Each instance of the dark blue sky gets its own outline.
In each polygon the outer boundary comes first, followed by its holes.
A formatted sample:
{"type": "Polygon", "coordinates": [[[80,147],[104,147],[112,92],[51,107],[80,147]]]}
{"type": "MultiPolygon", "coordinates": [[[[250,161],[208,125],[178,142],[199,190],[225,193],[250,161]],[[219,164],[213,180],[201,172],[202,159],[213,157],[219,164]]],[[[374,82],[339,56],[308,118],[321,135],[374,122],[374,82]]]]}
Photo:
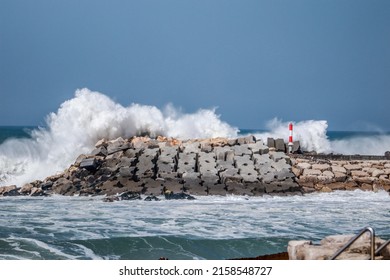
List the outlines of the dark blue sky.
{"type": "Polygon", "coordinates": [[[267,120],[277,117],[285,121],[328,120],[330,130],[355,130],[379,128],[390,131],[390,1],[368,0],[283,0],[250,0],[234,1],[224,0],[130,1],[70,0],[64,1],[42,0],[0,0],[0,125],[42,125],[47,114],[57,110],[60,104],[73,96],[76,89],[85,87],[105,94],[125,106],[134,102],[161,108],[169,102],[189,114],[200,108],[218,107],[217,112],[224,121],[241,128],[263,128],[267,120]]]}

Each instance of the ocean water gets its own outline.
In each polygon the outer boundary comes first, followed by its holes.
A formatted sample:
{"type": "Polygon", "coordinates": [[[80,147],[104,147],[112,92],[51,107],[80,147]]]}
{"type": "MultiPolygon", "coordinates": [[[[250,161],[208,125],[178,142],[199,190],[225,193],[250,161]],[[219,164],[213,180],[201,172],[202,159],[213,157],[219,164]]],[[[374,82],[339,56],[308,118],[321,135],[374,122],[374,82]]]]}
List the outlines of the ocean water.
{"type": "Polygon", "coordinates": [[[0,259],[147,259],[156,260],[161,257],[184,260],[202,259],[217,260],[264,255],[286,251],[289,240],[307,239],[316,242],[331,234],[352,234],[366,226],[371,226],[376,230],[376,234],[386,239],[390,238],[390,196],[385,192],[344,191],[325,194],[313,194],[302,196],[265,198],[223,197],[200,197],[191,201],[125,201],[110,203],[102,202],[101,198],[73,197],[54,197],[38,198],[18,197],[0,198],[0,259]]]}
{"type": "MultiPolygon", "coordinates": [[[[259,198],[233,197],[199,197],[193,201],[126,201],[110,203],[102,202],[101,197],[0,197],[0,259],[157,259],[161,257],[172,259],[223,259],[249,257],[286,251],[287,241],[295,239],[308,239],[317,241],[331,234],[355,233],[364,226],[372,226],[382,238],[390,238],[390,196],[385,192],[370,192],[354,191],[289,197],[259,198]]],[[[265,129],[240,130],[221,120],[214,110],[200,110],[191,114],[184,114],[171,106],[161,109],[155,107],[135,104],[125,108],[103,94],[83,89],[76,92],[75,97],[63,103],[56,113],[48,114],[45,127],[0,127],[0,186],[15,184],[21,187],[24,183],[44,178],[62,171],[75,161],[78,155],[90,152],[100,138],[112,139],[148,133],[153,136],[161,135],[183,139],[196,138],[223,137],[231,138],[251,134],[265,141],[267,137],[288,139],[288,123],[272,119],[265,129]]],[[[385,151],[390,150],[390,134],[374,132],[333,132],[327,130],[327,122],[323,120],[308,120],[294,123],[294,140],[299,140],[305,150],[349,154],[383,155],[385,151]]]]}

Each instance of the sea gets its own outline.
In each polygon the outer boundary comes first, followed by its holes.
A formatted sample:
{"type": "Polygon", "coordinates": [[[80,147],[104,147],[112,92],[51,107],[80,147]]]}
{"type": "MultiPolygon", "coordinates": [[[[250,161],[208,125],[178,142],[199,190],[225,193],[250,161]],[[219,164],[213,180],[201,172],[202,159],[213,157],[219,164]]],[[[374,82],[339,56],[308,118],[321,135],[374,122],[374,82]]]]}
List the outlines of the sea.
{"type": "MultiPolygon", "coordinates": [[[[220,260],[253,257],[287,251],[289,240],[310,240],[317,243],[328,235],[357,233],[361,229],[368,226],[373,227],[377,235],[386,240],[390,238],[390,196],[386,191],[368,192],[357,190],[284,197],[204,196],[191,200],[129,201],[103,202],[102,197],[67,197],[61,196],[39,197],[0,197],[0,260],[57,260],[61,259],[94,260],[157,260],[164,257],[173,260],[220,260]]],[[[44,178],[62,171],[75,161],[78,155],[90,152],[100,138],[112,139],[147,134],[153,137],[159,135],[181,139],[223,137],[231,138],[252,135],[264,141],[269,137],[289,139],[288,125],[291,121],[294,126],[294,140],[299,140],[303,149],[323,153],[382,155],[390,149],[390,133],[381,131],[328,131],[327,120],[285,121],[274,119],[269,121],[265,129],[239,129],[221,120],[214,109],[201,109],[194,113],[186,114],[170,105],[163,109],[133,103],[126,107],[113,101],[106,95],[86,89],[76,91],[74,98],[64,102],[57,111],[48,115],[42,126],[0,126],[0,186],[13,185],[21,186],[26,183],[44,178]]]]}

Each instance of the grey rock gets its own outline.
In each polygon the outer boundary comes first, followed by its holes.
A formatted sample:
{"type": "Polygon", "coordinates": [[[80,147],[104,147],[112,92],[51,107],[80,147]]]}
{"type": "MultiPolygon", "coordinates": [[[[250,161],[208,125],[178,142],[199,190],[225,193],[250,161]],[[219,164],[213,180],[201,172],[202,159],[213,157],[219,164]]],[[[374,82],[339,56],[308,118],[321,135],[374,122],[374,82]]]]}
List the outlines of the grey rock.
{"type": "Polygon", "coordinates": [[[94,149],[91,153],[92,156],[104,156],[104,157],[108,155],[108,151],[107,151],[106,147],[102,146],[99,147],[94,149]]]}

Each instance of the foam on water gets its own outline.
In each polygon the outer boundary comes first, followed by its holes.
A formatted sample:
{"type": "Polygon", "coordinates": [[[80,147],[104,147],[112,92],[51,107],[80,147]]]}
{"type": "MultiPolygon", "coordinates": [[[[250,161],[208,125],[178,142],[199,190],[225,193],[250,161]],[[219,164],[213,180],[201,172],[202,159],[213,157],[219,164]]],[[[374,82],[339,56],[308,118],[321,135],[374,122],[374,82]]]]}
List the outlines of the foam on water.
{"type": "Polygon", "coordinates": [[[137,237],[146,236],[163,236],[168,235],[220,239],[265,236],[272,237],[297,234],[308,225],[315,228],[317,224],[323,231],[324,225],[333,225],[337,219],[343,227],[348,230],[364,227],[369,221],[381,224],[389,219],[389,209],[390,196],[384,191],[376,193],[359,191],[350,192],[341,191],[328,194],[312,194],[303,196],[259,198],[255,197],[248,198],[238,197],[200,197],[193,201],[170,201],[165,200],[153,202],[137,201],[123,201],[112,203],[105,203],[97,199],[90,200],[85,198],[68,198],[58,199],[46,198],[42,200],[28,199],[6,199],[0,200],[0,206],[7,207],[1,215],[8,218],[3,223],[4,228],[25,227],[31,228],[20,231],[29,236],[41,236],[48,240],[52,240],[51,232],[55,232],[55,238],[80,239],[95,239],[112,237],[131,236],[137,237]],[[25,210],[19,212],[13,211],[22,204],[25,210]],[[357,223],[351,224],[350,219],[354,219],[357,223]],[[28,213],[35,213],[33,217],[28,213]],[[287,221],[291,221],[286,228],[287,221]]]}
{"type": "Polygon", "coordinates": [[[0,238],[1,258],[45,258],[88,259],[132,257],[136,258],[149,257],[154,258],[163,253],[185,258],[201,258],[198,251],[209,246],[216,246],[206,254],[221,251],[221,258],[225,253],[235,257],[243,255],[250,246],[265,246],[264,250],[271,248],[285,248],[287,241],[295,239],[308,239],[316,241],[333,234],[351,234],[366,226],[372,226],[380,237],[390,238],[388,223],[390,216],[390,196],[384,191],[368,192],[358,191],[338,191],[331,193],[316,193],[302,196],[280,197],[200,197],[192,201],[122,201],[111,203],[102,202],[100,198],[72,197],[48,197],[44,198],[20,197],[0,198],[0,238]],[[234,243],[239,244],[237,253],[234,252],[234,243]],[[227,243],[230,247],[229,252],[223,251],[227,243]],[[259,240],[263,240],[269,245],[261,245],[259,240]],[[131,252],[137,255],[131,256],[131,252]]]}

